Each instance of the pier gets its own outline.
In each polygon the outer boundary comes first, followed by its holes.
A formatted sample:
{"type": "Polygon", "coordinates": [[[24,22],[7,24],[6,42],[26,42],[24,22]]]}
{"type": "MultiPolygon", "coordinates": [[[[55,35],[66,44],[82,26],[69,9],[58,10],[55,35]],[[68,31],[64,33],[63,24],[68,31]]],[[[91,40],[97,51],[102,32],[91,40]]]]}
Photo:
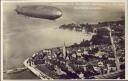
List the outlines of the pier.
{"type": "Polygon", "coordinates": [[[30,66],[27,62],[29,58],[24,61],[24,65],[31,71],[38,77],[43,80],[52,79],[52,78],[48,76],[39,70],[35,67],[30,66]]]}

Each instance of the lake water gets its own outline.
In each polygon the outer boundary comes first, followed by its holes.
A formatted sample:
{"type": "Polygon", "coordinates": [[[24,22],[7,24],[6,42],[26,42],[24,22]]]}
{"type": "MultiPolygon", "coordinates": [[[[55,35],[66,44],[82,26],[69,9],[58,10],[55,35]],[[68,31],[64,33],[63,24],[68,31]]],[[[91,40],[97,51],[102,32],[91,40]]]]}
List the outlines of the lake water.
{"type": "MultiPolygon", "coordinates": [[[[63,46],[64,43],[64,41],[67,46],[70,45],[72,45],[74,43],[78,43],[84,39],[87,40],[91,38],[91,35],[83,34],[85,33],[71,31],[58,29],[57,27],[45,27],[45,28],[38,30],[29,30],[22,32],[16,32],[5,34],[4,35],[4,68],[3,66],[4,71],[8,70],[9,69],[13,69],[19,67],[24,67],[23,63],[25,59],[26,59],[31,56],[32,56],[33,53],[46,48],[50,48],[54,47],[63,46]]],[[[14,74],[5,74],[4,72],[4,79],[39,79],[30,71],[28,70],[23,72],[14,74]]]]}

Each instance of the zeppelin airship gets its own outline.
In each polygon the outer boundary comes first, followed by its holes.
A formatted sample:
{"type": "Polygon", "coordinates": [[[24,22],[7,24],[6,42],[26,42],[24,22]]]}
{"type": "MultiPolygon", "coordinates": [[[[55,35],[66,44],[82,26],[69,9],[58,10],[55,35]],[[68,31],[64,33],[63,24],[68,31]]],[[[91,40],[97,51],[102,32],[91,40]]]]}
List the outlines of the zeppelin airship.
{"type": "Polygon", "coordinates": [[[40,5],[29,5],[25,6],[17,6],[16,10],[17,14],[21,14],[25,16],[39,18],[44,19],[55,20],[61,17],[62,15],[62,11],[61,10],[57,8],[52,6],[40,5]]]}

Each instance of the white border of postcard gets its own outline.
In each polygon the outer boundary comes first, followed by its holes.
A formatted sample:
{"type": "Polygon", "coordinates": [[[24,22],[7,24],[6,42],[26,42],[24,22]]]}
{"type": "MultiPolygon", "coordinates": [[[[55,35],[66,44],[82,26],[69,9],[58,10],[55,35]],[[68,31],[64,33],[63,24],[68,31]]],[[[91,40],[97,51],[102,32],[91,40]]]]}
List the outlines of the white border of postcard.
{"type": "MultiPolygon", "coordinates": [[[[15,81],[13,80],[3,80],[3,57],[2,59],[3,55],[3,12],[2,14],[3,8],[3,3],[25,3],[34,2],[32,3],[41,2],[107,2],[105,3],[110,2],[125,2],[125,70],[126,68],[125,73],[125,80],[128,80],[128,58],[127,60],[128,54],[127,55],[128,51],[127,49],[128,49],[127,43],[128,45],[128,31],[127,33],[128,29],[128,13],[127,15],[128,9],[128,1],[126,0],[2,0],[1,3],[1,81],[15,81]]],[[[41,80],[34,79],[30,80],[28,78],[27,81],[39,81],[41,80]]],[[[83,79],[89,81],[94,81],[94,79],[83,79]]],[[[116,79],[109,79],[110,81],[113,80],[111,81],[116,80],[118,79],[116,79]]],[[[100,79],[99,80],[103,81],[106,79],[102,80],[104,79],[100,79]]],[[[14,80],[16,81],[20,81],[21,80],[14,80]]],[[[27,80],[22,80],[22,81],[26,81],[27,80]]],[[[60,81],[62,80],[57,80],[60,81]]],[[[121,81],[123,80],[118,80],[121,81]]],[[[98,80],[97,78],[96,80],[98,80]]],[[[108,80],[107,78],[106,80],[108,80]]],[[[64,81],[63,79],[62,81],[64,81]]],[[[81,81],[80,79],[79,81],[81,81]]]]}

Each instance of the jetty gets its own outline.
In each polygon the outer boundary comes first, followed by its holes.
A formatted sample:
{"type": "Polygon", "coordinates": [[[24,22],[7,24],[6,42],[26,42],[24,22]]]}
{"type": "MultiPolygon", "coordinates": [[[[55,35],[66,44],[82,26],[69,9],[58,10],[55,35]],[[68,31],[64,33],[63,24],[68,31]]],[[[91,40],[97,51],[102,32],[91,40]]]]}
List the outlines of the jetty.
{"type": "Polygon", "coordinates": [[[24,65],[31,71],[38,77],[43,80],[45,80],[52,79],[52,78],[48,76],[39,70],[34,66],[30,66],[29,63],[26,62],[30,59],[29,58],[24,61],[24,65]]]}

